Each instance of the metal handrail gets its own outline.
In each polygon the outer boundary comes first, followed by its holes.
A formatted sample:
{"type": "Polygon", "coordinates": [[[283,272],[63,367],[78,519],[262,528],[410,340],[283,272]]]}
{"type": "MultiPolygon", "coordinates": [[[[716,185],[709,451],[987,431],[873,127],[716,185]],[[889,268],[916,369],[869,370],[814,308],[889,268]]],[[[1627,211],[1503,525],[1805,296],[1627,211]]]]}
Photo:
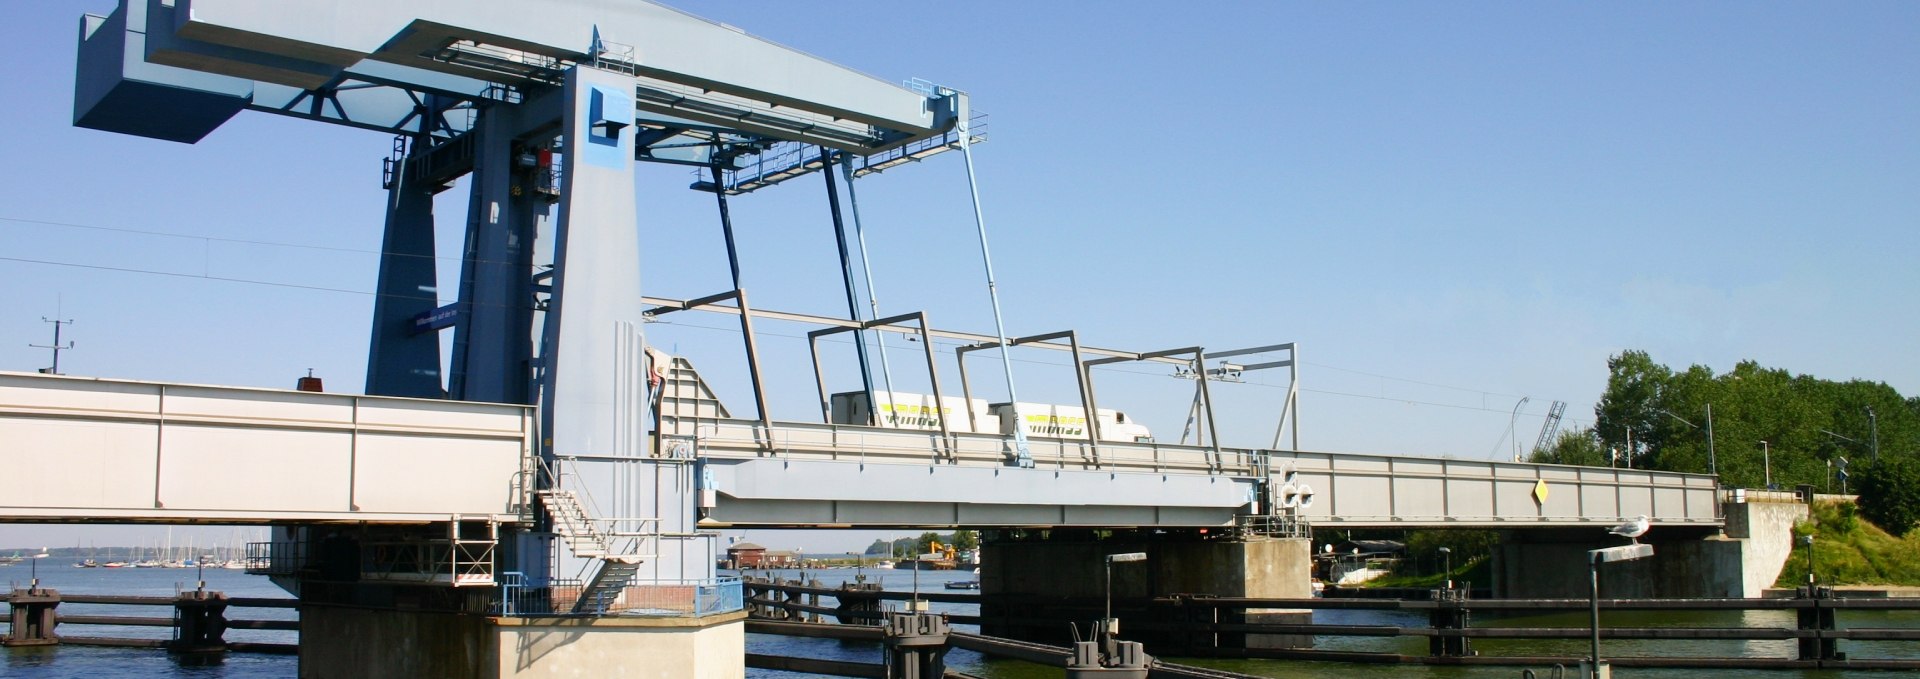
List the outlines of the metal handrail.
{"type": "MultiPolygon", "coordinates": [[[[1097,461],[1086,454],[1092,444],[1080,439],[1035,438],[1031,439],[1038,461],[1103,470],[1137,469],[1156,472],[1178,469],[1206,470],[1211,475],[1254,476],[1271,467],[1267,451],[1235,448],[1222,448],[1223,465],[1200,459],[1188,463],[1169,460],[1168,452],[1212,456],[1212,447],[1108,441],[1099,444],[1103,454],[1097,461]]],[[[868,454],[922,457],[943,447],[936,442],[941,433],[909,429],[890,429],[838,424],[802,423],[779,423],[769,435],[777,456],[791,459],[796,451],[818,450],[833,453],[850,446],[863,462],[868,454]],[[826,434],[833,442],[817,444],[795,441],[805,431],[826,434]],[[918,436],[924,444],[898,442],[918,436]]],[[[729,429],[745,428],[749,420],[705,421],[695,424],[695,437],[705,440],[704,451],[716,446],[745,448],[758,441],[726,434],[729,429]],[[723,431],[722,426],[730,422],[739,423],[723,431]]],[[[957,441],[1000,442],[1006,438],[1000,435],[956,431],[950,435],[957,441]]],[[[999,460],[999,456],[954,449],[952,462],[967,459],[979,461],[999,460]]]]}

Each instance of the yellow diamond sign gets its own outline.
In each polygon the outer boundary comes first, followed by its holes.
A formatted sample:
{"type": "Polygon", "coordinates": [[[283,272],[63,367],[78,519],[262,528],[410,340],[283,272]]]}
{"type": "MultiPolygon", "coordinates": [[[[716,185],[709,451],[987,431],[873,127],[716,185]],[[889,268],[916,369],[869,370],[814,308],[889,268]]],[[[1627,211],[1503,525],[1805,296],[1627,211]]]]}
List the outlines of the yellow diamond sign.
{"type": "Polygon", "coordinates": [[[1531,494],[1538,504],[1543,505],[1547,501],[1549,493],[1548,487],[1543,480],[1538,480],[1531,494]]]}

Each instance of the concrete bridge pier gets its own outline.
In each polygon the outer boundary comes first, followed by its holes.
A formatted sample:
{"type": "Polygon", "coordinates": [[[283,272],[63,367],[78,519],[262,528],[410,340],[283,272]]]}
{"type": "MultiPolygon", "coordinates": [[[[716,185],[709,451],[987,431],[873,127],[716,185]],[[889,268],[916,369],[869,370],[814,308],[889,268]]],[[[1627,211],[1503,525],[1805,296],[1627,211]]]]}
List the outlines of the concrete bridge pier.
{"type": "Polygon", "coordinates": [[[425,587],[362,586],[344,598],[324,602],[315,597],[316,590],[334,589],[336,594],[349,594],[338,587],[326,588],[307,583],[302,597],[299,676],[305,679],[380,677],[433,677],[526,678],[622,675],[665,678],[736,679],[745,675],[740,659],[745,654],[743,611],[684,617],[504,617],[471,608],[492,588],[471,588],[482,596],[446,595],[425,587]]]}
{"type": "MultiPolygon", "coordinates": [[[[1793,549],[1792,525],[1808,518],[1808,506],[1792,493],[1746,493],[1720,507],[1725,521],[1724,532],[1711,527],[1656,527],[1640,540],[1654,545],[1655,555],[1650,559],[1606,565],[1601,571],[1601,596],[1611,598],[1758,598],[1774,584],[1793,549]]],[[[1606,525],[1587,528],[1508,530],[1493,553],[1493,591],[1495,598],[1586,598],[1589,594],[1586,550],[1625,544],[1626,539],[1606,534],[1606,525]]]]}
{"type": "MultiPolygon", "coordinates": [[[[1197,636],[1167,615],[1138,606],[1141,599],[1182,595],[1267,598],[1310,598],[1311,543],[1305,539],[1209,534],[1193,529],[1154,531],[1099,531],[1071,529],[1042,531],[991,531],[982,545],[981,625],[983,634],[1065,645],[1073,641],[1069,624],[1087,625],[1104,616],[1107,555],[1146,552],[1146,562],[1112,564],[1113,617],[1120,619],[1120,638],[1143,642],[1149,652],[1194,644],[1196,639],[1209,646],[1234,648],[1294,646],[1299,640],[1290,636],[1235,633],[1197,636]]],[[[1232,620],[1223,611],[1219,624],[1310,622],[1311,612],[1252,609],[1232,620]]]]}
{"type": "MultiPolygon", "coordinates": [[[[1642,560],[1608,564],[1600,569],[1600,595],[1604,598],[1708,598],[1741,597],[1743,546],[1740,541],[1716,535],[1661,535],[1656,531],[1640,540],[1654,546],[1654,557],[1642,560]]],[[[1587,551],[1627,544],[1627,539],[1606,534],[1603,528],[1583,529],[1508,531],[1492,554],[1494,598],[1588,598],[1591,589],[1587,551]]]]}

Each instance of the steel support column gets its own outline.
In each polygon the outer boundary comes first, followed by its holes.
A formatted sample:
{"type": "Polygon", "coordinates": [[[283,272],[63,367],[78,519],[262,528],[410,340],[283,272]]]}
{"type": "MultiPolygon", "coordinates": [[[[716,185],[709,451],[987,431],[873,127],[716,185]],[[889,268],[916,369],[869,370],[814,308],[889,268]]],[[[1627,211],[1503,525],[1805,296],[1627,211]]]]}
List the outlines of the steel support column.
{"type": "MultiPolygon", "coordinates": [[[[575,457],[591,465],[579,475],[580,483],[611,501],[617,516],[651,515],[657,532],[667,535],[691,535],[696,531],[691,465],[646,455],[645,436],[646,384],[640,268],[641,253],[635,180],[634,79],[624,74],[578,66],[565,73],[564,111],[559,132],[564,171],[554,248],[553,289],[542,328],[540,406],[543,453],[547,458],[575,457]]],[[[714,563],[704,540],[660,540],[638,576],[704,580],[714,576],[714,563]]]]}
{"type": "MultiPolygon", "coordinates": [[[[831,167],[835,162],[831,151],[823,148],[820,152],[830,209],[850,320],[860,322],[864,320],[858,304],[855,283],[835,177],[831,167]]],[[[877,404],[868,354],[863,330],[856,329],[852,332],[863,386],[869,406],[870,417],[877,417],[877,404]]],[[[868,424],[876,424],[871,418],[868,424]]]]}
{"type": "Polygon", "coordinates": [[[526,176],[514,167],[516,124],[513,108],[498,106],[483,111],[476,127],[476,137],[458,319],[450,371],[449,394],[454,399],[503,403],[532,404],[534,399],[530,392],[533,346],[531,331],[534,311],[533,248],[540,218],[546,214],[547,202],[526,184],[526,176]],[[516,196],[516,183],[522,184],[516,196]]]}
{"type": "MultiPolygon", "coordinates": [[[[446,393],[441,383],[439,334],[415,330],[415,318],[438,308],[434,230],[433,197],[440,187],[416,180],[408,170],[410,154],[390,167],[385,227],[381,250],[364,391],[371,395],[429,398],[443,398],[446,393]]],[[[424,138],[416,137],[406,142],[410,153],[424,152],[424,138]]]]}

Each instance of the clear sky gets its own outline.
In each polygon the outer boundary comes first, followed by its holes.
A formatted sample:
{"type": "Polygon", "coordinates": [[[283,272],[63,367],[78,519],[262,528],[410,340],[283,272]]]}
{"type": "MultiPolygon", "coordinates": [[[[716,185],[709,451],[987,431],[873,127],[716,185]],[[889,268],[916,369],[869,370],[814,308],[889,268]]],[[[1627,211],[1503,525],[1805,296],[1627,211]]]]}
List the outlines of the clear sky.
{"type": "MultiPolygon", "coordinates": [[[[1551,400],[1568,400],[1570,424],[1590,423],[1609,354],[1643,348],[1663,363],[1727,369],[1743,358],[1828,378],[1885,380],[1906,395],[1920,392],[1920,74],[1920,3],[1246,3],[1228,4],[972,2],[913,12],[894,2],[682,2],[679,7],[894,81],[918,76],[967,90],[992,122],[977,165],[1010,334],[1078,328],[1088,344],[1142,350],[1194,345],[1223,348],[1289,341],[1301,344],[1303,448],[1473,458],[1511,456],[1510,412],[1527,395],[1513,434],[1530,446],[1551,400]]],[[[45,367],[51,317],[72,318],[68,374],[284,387],[312,367],[332,391],[360,389],[383,204],[378,172],[389,137],[249,112],[192,146],[70,127],[77,16],[111,9],[105,0],[17,3],[0,29],[0,55],[9,65],[0,113],[13,158],[0,171],[0,370],[45,367]]],[[[858,184],[883,312],[928,310],[939,327],[991,331],[963,170],[955,153],[858,184]]],[[[734,202],[747,288],[762,308],[844,314],[824,189],[811,176],[734,202]]],[[[686,190],[687,169],[651,167],[641,177],[645,292],[684,299],[725,289],[727,276],[711,196],[686,190]]],[[[649,325],[652,342],[695,358],[738,411],[749,411],[737,341],[720,316],[649,325]]],[[[1137,366],[1098,375],[1102,401],[1149,424],[1163,441],[1178,437],[1192,385],[1137,366]]],[[[814,399],[798,328],[767,324],[775,416],[804,420],[814,399]]],[[[1227,444],[1266,444],[1282,390],[1252,383],[1219,391],[1227,444]]],[[[1058,355],[1021,351],[1016,369],[1023,400],[1072,403],[1075,388],[1058,355]]],[[[440,198],[443,289],[456,277],[463,188],[440,198]]],[[[74,529],[0,526],[0,546],[76,543],[74,529]]],[[[871,535],[755,536],[756,542],[853,550],[871,535]]],[[[101,528],[78,533],[101,544],[151,539],[156,529],[101,528]]],[[[988,356],[971,363],[983,390],[1001,389],[988,356]]],[[[896,367],[904,391],[922,379],[896,367]]]]}

